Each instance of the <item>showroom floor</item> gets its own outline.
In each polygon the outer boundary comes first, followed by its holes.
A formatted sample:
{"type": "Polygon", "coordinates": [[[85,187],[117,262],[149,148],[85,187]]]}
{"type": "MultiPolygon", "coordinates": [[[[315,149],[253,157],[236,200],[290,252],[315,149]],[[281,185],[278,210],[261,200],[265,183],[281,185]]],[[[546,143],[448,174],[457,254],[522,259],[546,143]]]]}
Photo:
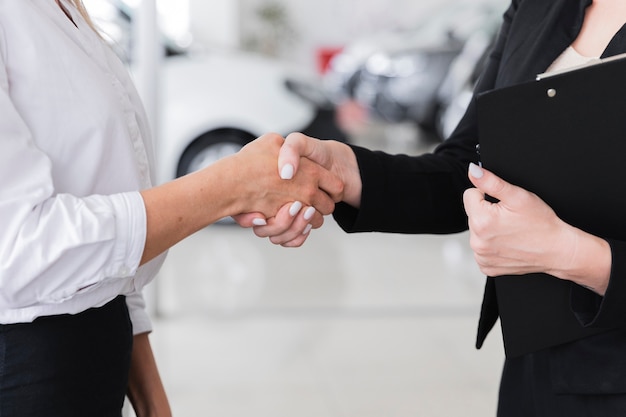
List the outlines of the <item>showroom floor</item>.
{"type": "MultiPolygon", "coordinates": [[[[486,417],[495,415],[497,388],[503,356],[499,331],[493,332],[480,352],[473,347],[484,279],[473,262],[465,234],[450,236],[414,236],[375,234],[345,235],[329,217],[323,229],[314,231],[303,249],[278,248],[235,226],[211,226],[173,248],[150,298],[158,311],[152,341],[176,417],[218,416],[223,417],[486,417]]],[[[389,133],[391,139],[363,144],[392,152],[418,153],[428,145],[414,139],[405,129],[389,133]]]]}

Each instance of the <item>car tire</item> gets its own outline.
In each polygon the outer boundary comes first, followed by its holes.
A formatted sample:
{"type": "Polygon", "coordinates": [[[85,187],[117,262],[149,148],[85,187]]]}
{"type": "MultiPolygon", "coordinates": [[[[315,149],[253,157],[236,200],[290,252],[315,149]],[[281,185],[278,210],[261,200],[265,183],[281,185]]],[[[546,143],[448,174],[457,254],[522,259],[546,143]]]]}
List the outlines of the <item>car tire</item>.
{"type": "Polygon", "coordinates": [[[179,161],[177,169],[177,177],[180,177],[203,168],[213,163],[222,158],[233,154],[237,152],[255,137],[245,132],[234,129],[221,129],[205,133],[191,143],[183,153],[179,161]]]}

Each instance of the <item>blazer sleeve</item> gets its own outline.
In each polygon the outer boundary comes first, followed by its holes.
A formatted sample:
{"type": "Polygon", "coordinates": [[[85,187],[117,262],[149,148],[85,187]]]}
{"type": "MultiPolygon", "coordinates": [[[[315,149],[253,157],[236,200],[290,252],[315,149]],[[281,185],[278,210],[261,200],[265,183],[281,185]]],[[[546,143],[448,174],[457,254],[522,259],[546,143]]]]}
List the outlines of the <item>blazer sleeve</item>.
{"type": "Polygon", "coordinates": [[[622,241],[609,240],[608,242],[611,248],[612,258],[611,276],[607,290],[603,297],[585,288],[577,285],[572,285],[571,300],[571,304],[573,312],[582,325],[586,327],[611,328],[623,327],[626,326],[626,242],[622,241]]]}
{"type": "Polygon", "coordinates": [[[438,234],[459,232],[467,229],[467,218],[463,207],[462,194],[471,184],[467,178],[468,163],[477,161],[476,146],[478,142],[475,98],[477,93],[493,89],[496,82],[502,52],[507,42],[510,26],[519,2],[514,0],[505,13],[502,25],[492,53],[475,89],[474,96],[464,116],[451,136],[432,153],[418,156],[394,155],[353,146],[359,167],[363,186],[360,209],[356,209],[342,203],[338,204],[334,214],[335,219],[346,232],[361,232],[372,231],[402,233],[431,233],[438,234]]]}

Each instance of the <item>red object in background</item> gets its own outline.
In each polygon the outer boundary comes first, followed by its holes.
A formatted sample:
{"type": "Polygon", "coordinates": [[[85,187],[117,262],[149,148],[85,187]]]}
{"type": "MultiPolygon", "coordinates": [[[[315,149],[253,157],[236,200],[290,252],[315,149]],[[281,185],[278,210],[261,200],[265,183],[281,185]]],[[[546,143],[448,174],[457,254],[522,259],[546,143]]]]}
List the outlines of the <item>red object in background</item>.
{"type": "Polygon", "coordinates": [[[328,70],[329,64],[332,58],[338,53],[342,51],[343,47],[320,47],[316,49],[318,72],[323,75],[328,70]]]}

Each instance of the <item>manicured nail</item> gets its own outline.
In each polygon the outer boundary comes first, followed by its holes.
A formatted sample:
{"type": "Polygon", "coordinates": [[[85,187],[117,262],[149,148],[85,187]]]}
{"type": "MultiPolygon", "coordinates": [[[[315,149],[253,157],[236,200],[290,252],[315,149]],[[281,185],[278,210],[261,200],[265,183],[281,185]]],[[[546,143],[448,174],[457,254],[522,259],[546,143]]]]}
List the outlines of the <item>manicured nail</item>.
{"type": "Polygon", "coordinates": [[[470,163],[469,167],[469,171],[472,176],[477,179],[479,179],[483,177],[484,173],[483,169],[477,165],[473,163],[470,163]]]}
{"type": "Polygon", "coordinates": [[[291,206],[289,210],[289,214],[293,217],[300,211],[302,207],[302,203],[297,201],[291,205],[291,206]]]}
{"type": "Polygon", "coordinates": [[[267,225],[267,223],[265,219],[261,218],[254,218],[252,221],[253,225],[256,226],[263,226],[267,225]]]}
{"type": "Polygon", "coordinates": [[[310,220],[313,216],[315,213],[316,209],[314,207],[310,207],[306,209],[303,216],[305,220],[310,220]]]}
{"type": "Polygon", "coordinates": [[[293,178],[294,174],[294,169],[293,165],[289,164],[285,164],[287,165],[284,165],[280,172],[280,176],[282,179],[289,180],[293,178]]]}
{"type": "Polygon", "coordinates": [[[311,230],[312,229],[312,225],[311,224],[307,224],[307,225],[304,230],[303,232],[303,236],[304,235],[308,234],[311,230]]]}

